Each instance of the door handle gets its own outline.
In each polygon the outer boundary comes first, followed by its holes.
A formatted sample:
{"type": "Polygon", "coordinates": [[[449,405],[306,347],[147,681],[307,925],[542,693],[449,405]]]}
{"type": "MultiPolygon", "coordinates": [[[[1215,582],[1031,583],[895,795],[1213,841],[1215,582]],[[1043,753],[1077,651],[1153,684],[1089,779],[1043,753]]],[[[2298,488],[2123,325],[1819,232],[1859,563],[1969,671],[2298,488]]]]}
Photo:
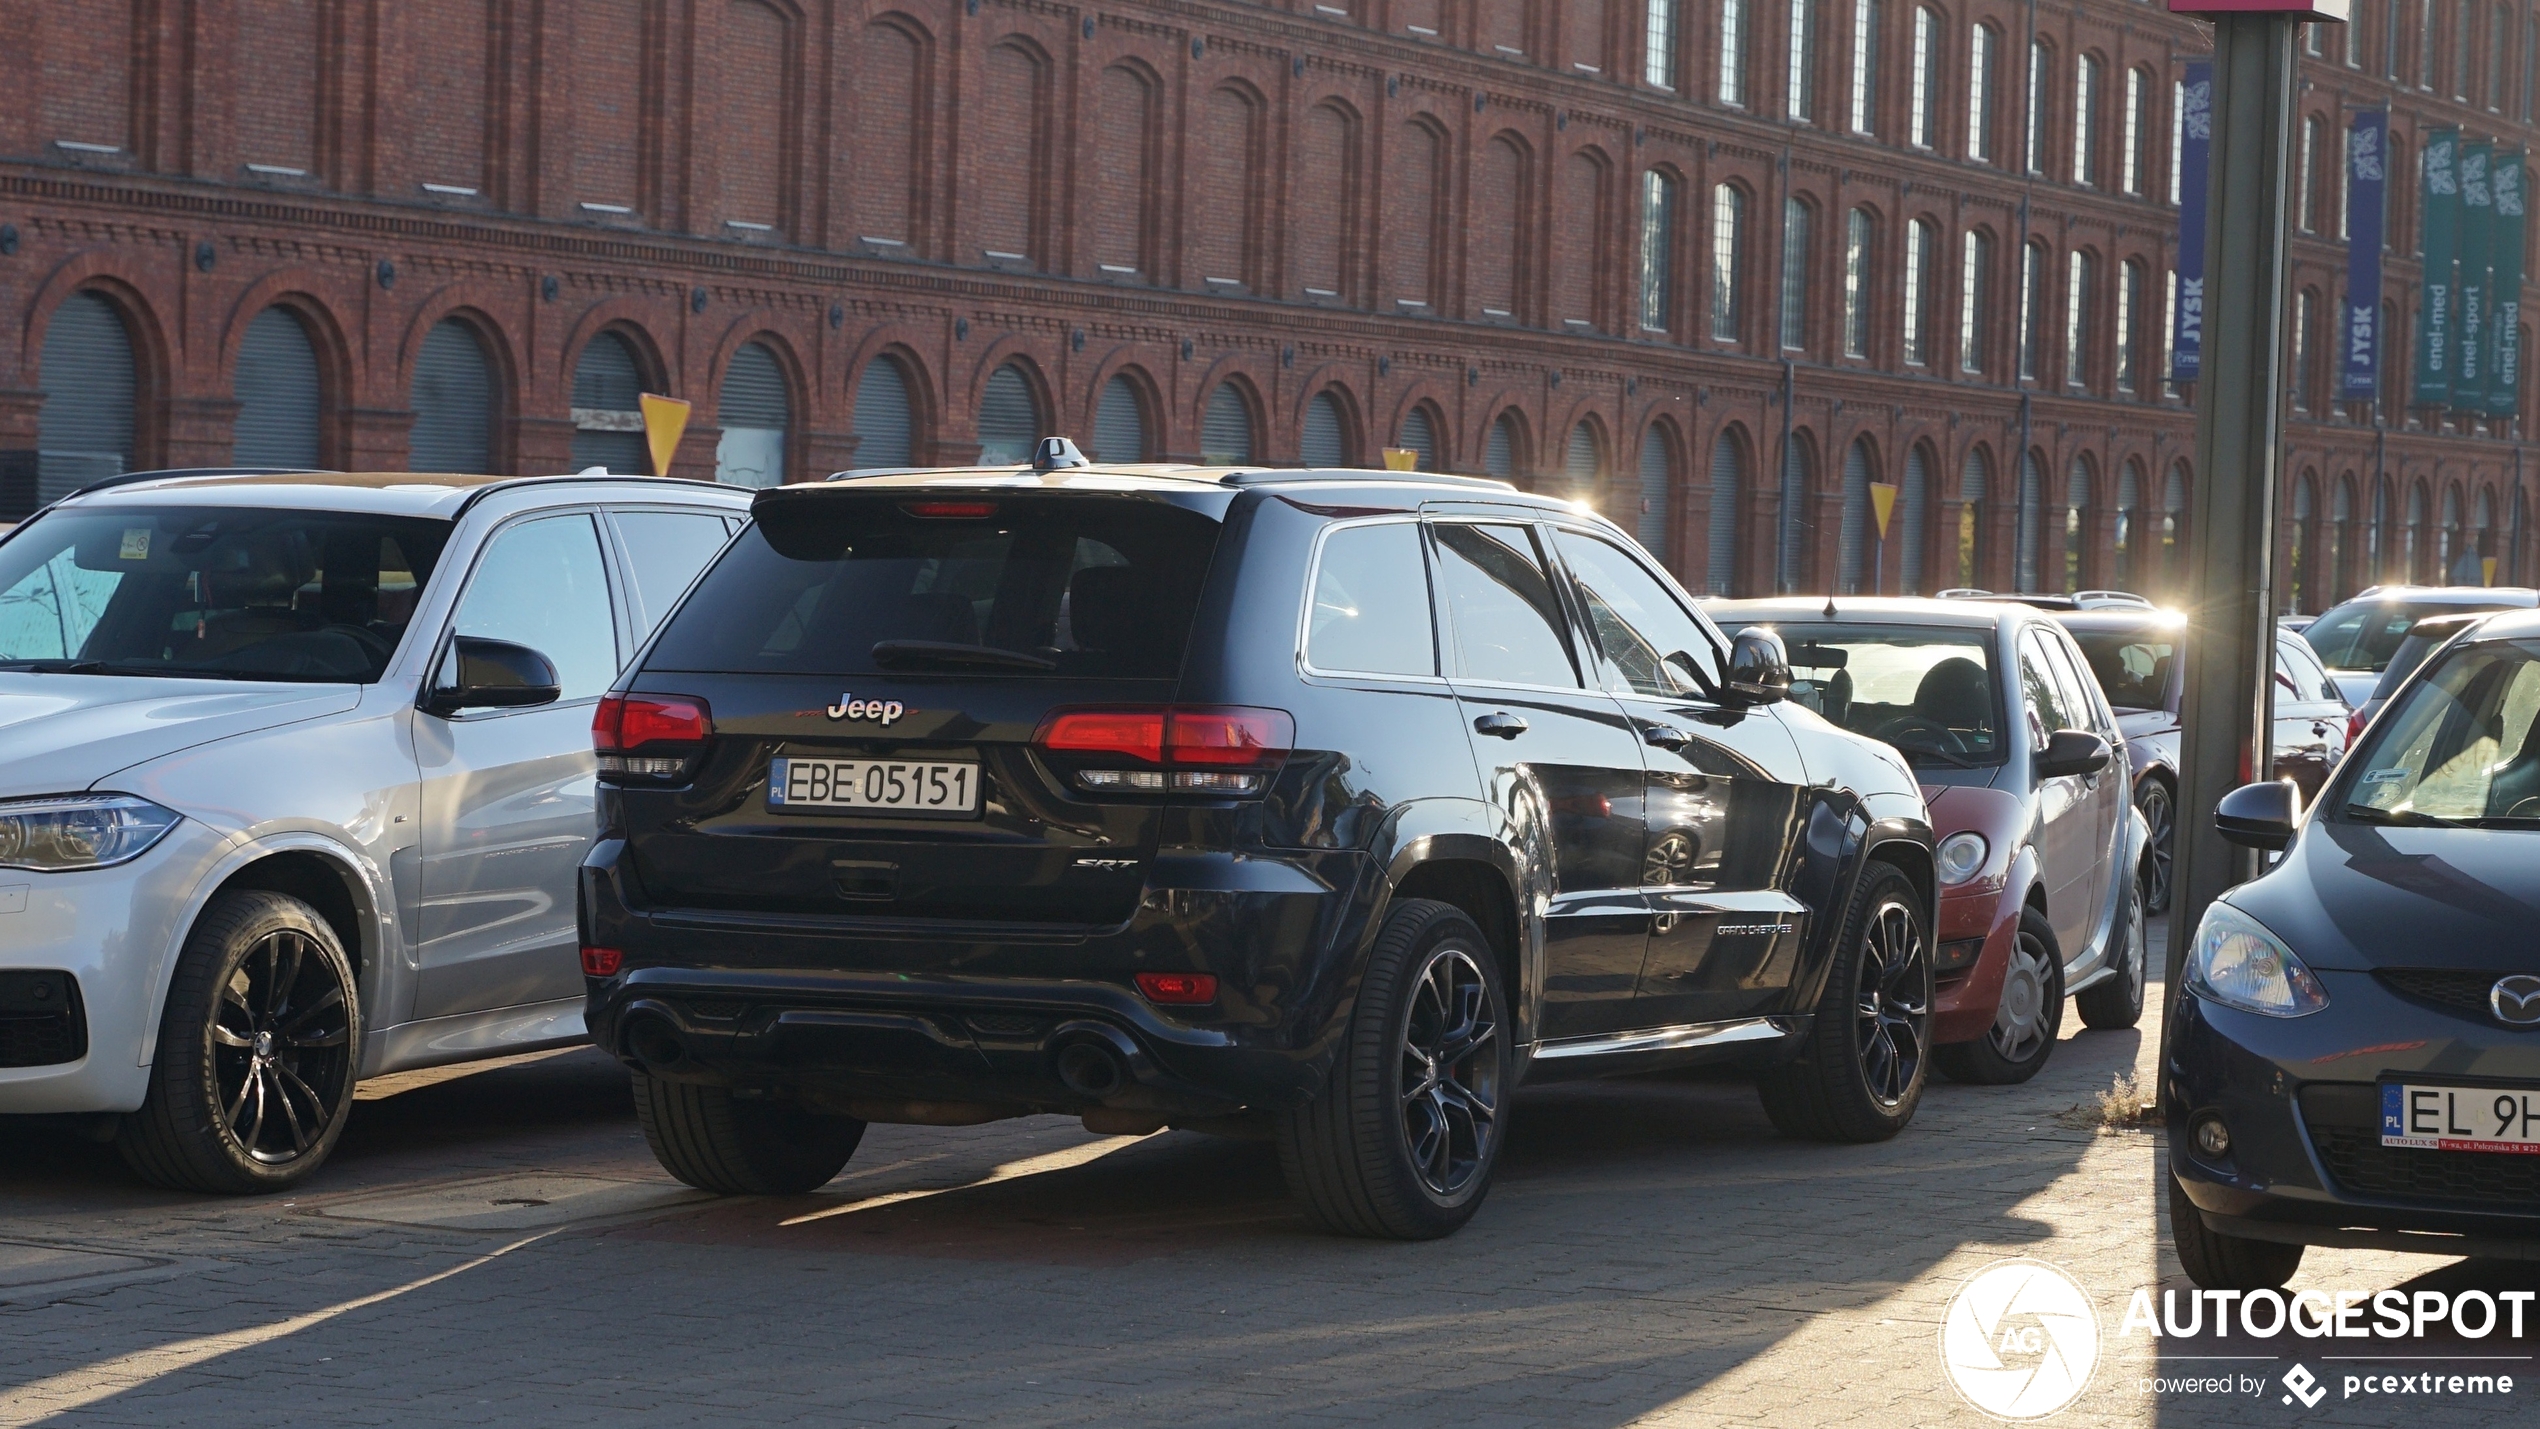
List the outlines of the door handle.
{"type": "Polygon", "coordinates": [[[1513,739],[1527,731],[1530,726],[1525,719],[1506,711],[1496,711],[1474,719],[1474,728],[1477,733],[1508,739],[1513,739]]]}
{"type": "Polygon", "coordinates": [[[1641,728],[1645,743],[1650,746],[1671,751],[1682,749],[1692,742],[1692,736],[1679,728],[1664,724],[1643,724],[1641,728]]]}

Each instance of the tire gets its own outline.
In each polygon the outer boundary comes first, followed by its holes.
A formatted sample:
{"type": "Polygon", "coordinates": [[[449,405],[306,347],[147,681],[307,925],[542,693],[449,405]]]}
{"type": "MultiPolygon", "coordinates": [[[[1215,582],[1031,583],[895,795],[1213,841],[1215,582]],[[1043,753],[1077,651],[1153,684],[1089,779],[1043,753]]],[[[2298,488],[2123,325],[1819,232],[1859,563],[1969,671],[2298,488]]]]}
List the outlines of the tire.
{"type": "Polygon", "coordinates": [[[2148,943],[2143,875],[2137,874],[2119,915],[2125,922],[2116,974],[2074,997],[2074,1006],[2084,1026],[2098,1030],[2117,1030],[2135,1027],[2142,1016],[2148,980],[2148,943]]]}
{"type": "Polygon", "coordinates": [[[2148,830],[2145,882],[2145,912],[2153,916],[2167,911],[2171,902],[2175,843],[2176,799],[2172,787],[2156,774],[2137,782],[2133,803],[2142,814],[2148,830]]]}
{"type": "Polygon", "coordinates": [[[2033,907],[2023,908],[1995,1021],[1975,1040],[1935,1047],[1932,1058],[1939,1069],[1956,1082],[1985,1085],[2012,1085],[2030,1080],[2049,1062],[2060,1035],[2065,1002],[2063,961],[2050,922],[2033,907]]]}
{"type": "Polygon", "coordinates": [[[2199,1288],[2250,1291],[2281,1288],[2296,1273],[2304,1257],[2306,1246],[2226,1235],[2209,1228],[2174,1175],[2169,1178],[2168,1198],[2173,1244],[2185,1273],[2199,1288]]]}
{"type": "Polygon", "coordinates": [[[146,1181],[174,1189],[226,1194],[268,1193],[293,1187],[323,1163],[342,1134],[357,1077],[360,1013],[354,972],[336,933],[310,905],[278,893],[250,891],[222,895],[207,908],[186,938],[167,994],[143,1105],[122,1120],[115,1142],[126,1164],[146,1181]]]}
{"type": "Polygon", "coordinates": [[[700,1190],[729,1195],[803,1194],[829,1183],[848,1162],[863,1136],[867,1123],[850,1117],[815,1115],[783,1101],[735,1097],[729,1089],[667,1081],[638,1072],[632,1075],[635,1108],[647,1142],[661,1165],[677,1179],[700,1190]]]}
{"type": "Polygon", "coordinates": [[[1924,900],[1909,878],[1893,865],[1873,859],[1865,867],[1844,914],[1834,956],[1809,1036],[1792,1062],[1768,1070],[1757,1083],[1766,1114],[1785,1135],[1812,1140],[1861,1143],[1892,1138],[1911,1121],[1928,1078],[1932,997],[1931,946],[1924,900]]]}
{"type": "Polygon", "coordinates": [[[1479,928],[1460,910],[1439,901],[1408,899],[1394,903],[1379,934],[1325,1088],[1311,1103],[1275,1117],[1275,1137],[1286,1182],[1311,1219],[1335,1234],[1402,1240],[1434,1239],[1452,1233],[1472,1217],[1487,1194],[1507,1128],[1506,1096],[1514,1071],[1498,962],[1479,928]]]}

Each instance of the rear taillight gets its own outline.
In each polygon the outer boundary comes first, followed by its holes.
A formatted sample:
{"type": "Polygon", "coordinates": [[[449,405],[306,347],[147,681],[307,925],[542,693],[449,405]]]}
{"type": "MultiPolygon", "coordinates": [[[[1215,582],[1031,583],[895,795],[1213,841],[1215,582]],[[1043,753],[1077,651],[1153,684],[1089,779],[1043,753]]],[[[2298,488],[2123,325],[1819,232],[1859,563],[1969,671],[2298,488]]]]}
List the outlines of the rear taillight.
{"type": "Polygon", "coordinates": [[[1218,980],[1213,974],[1178,972],[1138,972],[1133,977],[1142,995],[1151,1002],[1162,1005],[1197,1005],[1213,1002],[1217,996],[1218,980]]]}
{"type": "Polygon", "coordinates": [[[601,776],[662,781],[686,777],[691,759],[712,738],[713,728],[708,703],[698,698],[675,695],[613,694],[604,696],[595,711],[591,733],[601,776]]]}
{"type": "Polygon", "coordinates": [[[1045,754],[1058,756],[1072,782],[1083,790],[1106,793],[1176,792],[1241,796],[1261,793],[1294,743],[1294,722],[1286,712],[1273,709],[1214,706],[1146,706],[1057,711],[1045,720],[1034,742],[1045,754]]]}
{"type": "Polygon", "coordinates": [[[587,976],[599,978],[613,977],[617,974],[623,962],[623,951],[619,949],[584,945],[580,950],[583,969],[587,976]]]}
{"type": "Polygon", "coordinates": [[[2358,709],[2350,714],[2347,729],[2347,745],[2350,749],[2359,739],[2368,721],[2364,710],[2358,709]]]}

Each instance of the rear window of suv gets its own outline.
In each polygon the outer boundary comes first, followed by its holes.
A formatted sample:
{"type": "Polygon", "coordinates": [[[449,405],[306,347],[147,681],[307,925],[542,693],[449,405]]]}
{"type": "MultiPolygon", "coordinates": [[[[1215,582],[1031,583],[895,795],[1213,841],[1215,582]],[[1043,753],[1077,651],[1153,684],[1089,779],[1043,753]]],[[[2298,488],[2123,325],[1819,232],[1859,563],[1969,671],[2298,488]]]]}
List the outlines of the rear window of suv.
{"type": "Polygon", "coordinates": [[[1013,678],[1176,679],[1193,614],[1221,529],[1216,519],[1159,501],[1125,497],[902,493],[829,497],[790,501],[744,530],[674,614],[645,664],[656,670],[842,675],[926,673],[1013,678]]]}

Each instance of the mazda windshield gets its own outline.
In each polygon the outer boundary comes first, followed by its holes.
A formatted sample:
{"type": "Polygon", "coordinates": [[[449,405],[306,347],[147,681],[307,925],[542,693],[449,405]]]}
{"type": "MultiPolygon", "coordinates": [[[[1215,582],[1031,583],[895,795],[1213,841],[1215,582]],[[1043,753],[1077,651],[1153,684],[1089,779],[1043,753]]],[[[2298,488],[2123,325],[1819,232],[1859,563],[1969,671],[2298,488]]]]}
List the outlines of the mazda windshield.
{"type": "Polygon", "coordinates": [[[2357,772],[2343,794],[2342,818],[2357,822],[2414,826],[2540,829],[2540,646],[2540,640],[2477,642],[2454,650],[2418,679],[2370,726],[2364,747],[2348,759],[2357,772]]]}

